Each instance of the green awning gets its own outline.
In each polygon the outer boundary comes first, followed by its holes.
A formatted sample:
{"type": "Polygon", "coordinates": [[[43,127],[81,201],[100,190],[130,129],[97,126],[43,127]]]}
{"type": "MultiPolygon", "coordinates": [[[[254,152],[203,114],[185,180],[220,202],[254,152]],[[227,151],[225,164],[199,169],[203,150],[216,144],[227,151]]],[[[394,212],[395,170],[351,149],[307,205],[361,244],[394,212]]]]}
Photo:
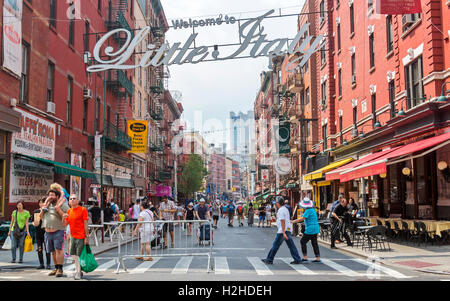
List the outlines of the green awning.
{"type": "Polygon", "coordinates": [[[80,177],[84,178],[95,179],[95,174],[92,172],[75,166],[64,163],[43,159],[31,156],[21,154],[17,154],[22,157],[23,157],[54,167],[54,172],[58,174],[62,174],[67,175],[80,177]]]}

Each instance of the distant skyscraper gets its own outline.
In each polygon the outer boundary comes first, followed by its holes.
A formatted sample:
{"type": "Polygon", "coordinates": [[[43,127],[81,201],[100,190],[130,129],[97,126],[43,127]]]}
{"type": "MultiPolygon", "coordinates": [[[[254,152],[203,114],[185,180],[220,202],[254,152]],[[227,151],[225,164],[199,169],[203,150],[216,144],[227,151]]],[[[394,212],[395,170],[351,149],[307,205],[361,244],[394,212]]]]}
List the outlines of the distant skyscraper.
{"type": "Polygon", "coordinates": [[[237,161],[242,165],[248,165],[249,154],[251,154],[251,140],[255,138],[254,127],[254,112],[250,110],[245,114],[241,112],[238,113],[230,112],[231,136],[231,141],[230,155],[237,161]]]}

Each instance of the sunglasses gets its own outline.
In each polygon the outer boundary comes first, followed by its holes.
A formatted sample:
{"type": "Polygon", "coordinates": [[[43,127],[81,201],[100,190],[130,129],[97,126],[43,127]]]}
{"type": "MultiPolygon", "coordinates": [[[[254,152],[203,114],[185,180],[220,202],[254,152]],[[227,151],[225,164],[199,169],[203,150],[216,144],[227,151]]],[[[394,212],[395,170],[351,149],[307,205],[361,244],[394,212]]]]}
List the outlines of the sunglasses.
{"type": "Polygon", "coordinates": [[[78,198],[72,197],[70,198],[68,199],[70,200],[76,200],[78,198]]]}

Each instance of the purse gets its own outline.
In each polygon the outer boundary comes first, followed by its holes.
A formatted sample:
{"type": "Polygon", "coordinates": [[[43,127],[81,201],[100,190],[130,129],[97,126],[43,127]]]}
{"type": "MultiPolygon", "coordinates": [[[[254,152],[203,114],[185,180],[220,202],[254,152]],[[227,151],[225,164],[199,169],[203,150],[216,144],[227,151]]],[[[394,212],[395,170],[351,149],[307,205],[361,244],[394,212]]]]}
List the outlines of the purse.
{"type": "Polygon", "coordinates": [[[15,220],[13,234],[16,239],[21,239],[24,234],[25,227],[21,229],[19,227],[17,221],[17,212],[16,210],[16,215],[15,220]]]}

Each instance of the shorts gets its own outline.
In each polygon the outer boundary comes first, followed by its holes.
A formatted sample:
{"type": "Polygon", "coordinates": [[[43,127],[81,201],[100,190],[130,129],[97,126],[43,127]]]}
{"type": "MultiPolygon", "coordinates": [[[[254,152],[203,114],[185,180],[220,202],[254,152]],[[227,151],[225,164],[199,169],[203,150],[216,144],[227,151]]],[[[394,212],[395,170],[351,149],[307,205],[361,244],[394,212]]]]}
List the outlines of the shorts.
{"type": "Polygon", "coordinates": [[[265,216],[261,216],[260,214],[259,219],[261,221],[265,221],[265,216]]]}
{"type": "Polygon", "coordinates": [[[70,255],[81,256],[81,254],[85,244],[84,243],[84,239],[78,239],[71,237],[70,249],[69,253],[70,255]]]}
{"type": "Polygon", "coordinates": [[[140,231],[140,240],[141,244],[150,243],[153,239],[153,231],[140,231]]]}
{"type": "Polygon", "coordinates": [[[45,245],[47,252],[51,253],[56,251],[54,250],[61,250],[63,249],[64,239],[65,234],[64,230],[59,230],[55,232],[46,232],[44,236],[45,245]]]}
{"type": "Polygon", "coordinates": [[[244,218],[244,214],[242,213],[240,214],[238,214],[236,215],[240,218],[244,218]]]}
{"type": "Polygon", "coordinates": [[[214,221],[218,221],[219,220],[219,216],[217,215],[213,215],[213,217],[212,217],[214,221]]]}
{"type": "Polygon", "coordinates": [[[174,224],[172,223],[164,223],[163,228],[163,232],[173,232],[174,230],[174,224]]]}

